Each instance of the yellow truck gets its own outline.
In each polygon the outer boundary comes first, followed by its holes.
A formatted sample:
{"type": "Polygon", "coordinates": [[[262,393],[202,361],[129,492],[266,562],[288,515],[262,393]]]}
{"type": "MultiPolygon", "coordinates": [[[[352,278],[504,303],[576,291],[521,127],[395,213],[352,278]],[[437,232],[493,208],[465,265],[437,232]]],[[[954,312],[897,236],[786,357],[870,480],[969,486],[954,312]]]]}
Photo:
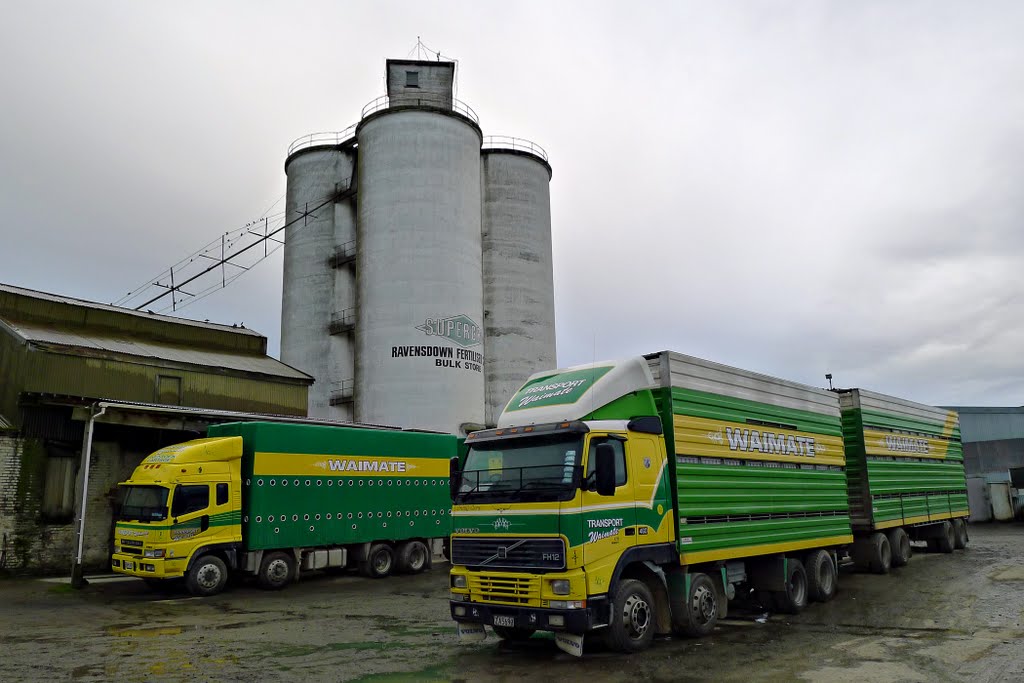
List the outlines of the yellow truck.
{"type": "Polygon", "coordinates": [[[321,426],[287,423],[252,422],[212,426],[205,438],[165,447],[148,456],[121,486],[111,570],[143,579],[157,589],[182,578],[193,595],[211,595],[223,590],[230,574],[255,575],[264,588],[281,589],[306,570],[351,566],[376,579],[394,572],[418,572],[430,567],[432,550],[449,532],[448,462],[457,452],[458,439],[452,435],[378,428],[321,426]]]}

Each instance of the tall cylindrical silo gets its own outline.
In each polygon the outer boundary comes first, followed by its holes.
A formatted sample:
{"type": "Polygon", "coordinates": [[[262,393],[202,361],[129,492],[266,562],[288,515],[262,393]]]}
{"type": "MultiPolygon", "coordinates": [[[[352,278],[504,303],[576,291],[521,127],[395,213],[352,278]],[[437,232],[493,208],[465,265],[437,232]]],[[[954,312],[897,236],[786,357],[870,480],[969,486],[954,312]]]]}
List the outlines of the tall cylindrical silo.
{"type": "Polygon", "coordinates": [[[378,111],[365,117],[357,129],[359,150],[358,255],[359,300],[356,333],[356,417],[359,421],[459,432],[465,424],[484,422],[483,317],[480,191],[481,133],[476,122],[454,110],[408,104],[378,111]]]}
{"type": "MultiPolygon", "coordinates": [[[[350,420],[350,407],[343,404],[332,406],[332,395],[341,379],[331,367],[331,346],[335,343],[330,333],[332,320],[338,309],[335,294],[337,232],[345,232],[346,227],[338,224],[338,216],[344,217],[344,211],[339,211],[335,197],[347,187],[353,171],[353,152],[341,145],[302,147],[291,153],[285,163],[287,180],[286,201],[286,219],[282,305],[281,356],[282,361],[313,376],[315,380],[309,391],[309,416],[350,420]]],[[[349,226],[348,231],[354,233],[354,227],[349,226]]]]}
{"type": "Polygon", "coordinates": [[[482,156],[482,238],[484,309],[484,340],[486,399],[486,424],[494,425],[509,399],[528,377],[539,370],[556,367],[550,198],[551,169],[544,150],[531,143],[513,138],[485,138],[482,156]]]}

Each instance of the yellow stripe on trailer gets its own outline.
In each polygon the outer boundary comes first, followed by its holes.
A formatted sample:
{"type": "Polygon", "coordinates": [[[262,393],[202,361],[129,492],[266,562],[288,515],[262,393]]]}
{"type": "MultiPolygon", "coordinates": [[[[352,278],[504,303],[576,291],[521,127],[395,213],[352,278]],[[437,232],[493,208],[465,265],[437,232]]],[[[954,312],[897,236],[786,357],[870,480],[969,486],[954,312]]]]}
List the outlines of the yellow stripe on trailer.
{"type": "Polygon", "coordinates": [[[910,525],[944,520],[954,518],[960,518],[969,516],[969,510],[962,510],[950,512],[936,513],[928,515],[922,515],[898,519],[879,522],[874,525],[874,529],[885,529],[905,525],[910,525]]]}
{"type": "Polygon", "coordinates": [[[882,456],[935,459],[946,459],[952,442],[946,439],[936,438],[913,434],[903,434],[865,428],[864,435],[866,454],[870,456],[882,456]]]}
{"type": "Polygon", "coordinates": [[[680,561],[681,565],[686,565],[712,561],[742,558],[807,549],[831,547],[852,543],[853,539],[852,534],[800,541],[772,543],[752,546],[744,546],[694,552],[688,553],[684,551],[681,555],[680,561]]]}
{"type": "Polygon", "coordinates": [[[449,473],[449,461],[435,458],[396,457],[286,453],[257,453],[254,457],[254,474],[258,476],[326,476],[349,477],[447,477],[449,473]]]}
{"type": "Polygon", "coordinates": [[[682,415],[676,415],[673,420],[675,433],[675,448],[678,455],[711,457],[749,460],[844,466],[845,462],[844,444],[841,436],[824,435],[772,426],[763,426],[682,415]]]}

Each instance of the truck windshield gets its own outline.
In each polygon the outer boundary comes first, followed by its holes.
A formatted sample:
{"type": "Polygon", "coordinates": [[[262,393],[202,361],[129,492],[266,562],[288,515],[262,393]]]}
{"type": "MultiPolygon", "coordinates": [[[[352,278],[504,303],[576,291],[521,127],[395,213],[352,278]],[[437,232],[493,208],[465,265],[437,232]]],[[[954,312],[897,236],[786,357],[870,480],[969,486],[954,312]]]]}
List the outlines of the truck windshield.
{"type": "Polygon", "coordinates": [[[167,504],[169,489],[162,486],[150,485],[130,485],[120,487],[120,496],[118,506],[117,519],[123,521],[139,521],[148,522],[165,520],[167,516],[167,504]]]}
{"type": "Polygon", "coordinates": [[[582,441],[578,434],[521,438],[475,444],[471,447],[461,474],[456,502],[504,502],[520,500],[557,500],[570,498],[578,485],[578,471],[582,441]]]}

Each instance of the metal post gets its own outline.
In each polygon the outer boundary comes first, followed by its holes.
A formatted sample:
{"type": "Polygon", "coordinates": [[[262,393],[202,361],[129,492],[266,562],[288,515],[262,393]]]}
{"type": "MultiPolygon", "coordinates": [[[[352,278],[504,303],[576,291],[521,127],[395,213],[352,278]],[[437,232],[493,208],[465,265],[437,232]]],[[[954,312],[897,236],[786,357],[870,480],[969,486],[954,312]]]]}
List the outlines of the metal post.
{"type": "Polygon", "coordinates": [[[79,525],[77,533],[77,553],[72,567],[71,584],[73,588],[82,588],[88,584],[83,575],[84,536],[88,495],[88,490],[93,433],[95,420],[107,410],[106,406],[95,412],[96,404],[90,410],[90,416],[87,422],[83,439],[81,468],[83,472],[82,494],[81,499],[79,525]]]}

